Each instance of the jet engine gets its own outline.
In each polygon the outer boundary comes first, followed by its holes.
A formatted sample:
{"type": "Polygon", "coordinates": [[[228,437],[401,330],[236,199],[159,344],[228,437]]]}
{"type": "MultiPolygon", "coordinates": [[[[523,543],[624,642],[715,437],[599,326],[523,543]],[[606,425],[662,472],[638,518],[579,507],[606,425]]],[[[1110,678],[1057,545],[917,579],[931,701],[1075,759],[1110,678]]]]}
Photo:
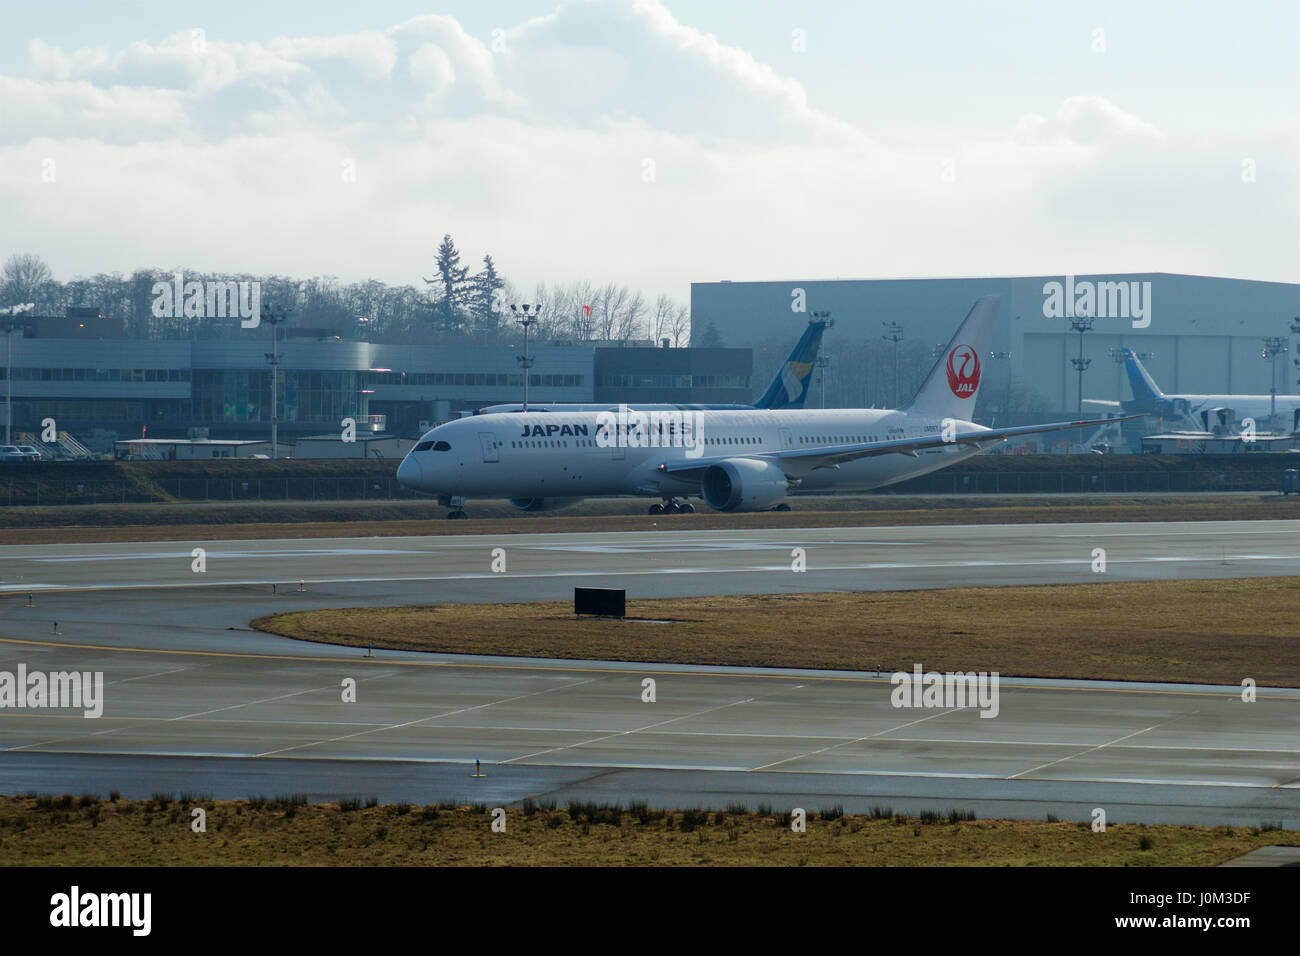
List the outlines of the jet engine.
{"type": "Polygon", "coordinates": [[[724,460],[708,467],[701,478],[701,495],[708,505],[715,510],[727,512],[770,510],[783,501],[788,491],[789,483],[782,468],[774,462],[748,458],[735,458],[724,460]]]}
{"type": "Polygon", "coordinates": [[[1218,434],[1226,433],[1232,430],[1237,417],[1234,408],[1216,407],[1200,411],[1200,419],[1206,431],[1218,434]]]}
{"type": "Polygon", "coordinates": [[[536,497],[532,498],[513,498],[509,499],[510,504],[517,509],[527,512],[540,512],[557,510],[579,504],[584,499],[576,498],[545,498],[536,497]]]}

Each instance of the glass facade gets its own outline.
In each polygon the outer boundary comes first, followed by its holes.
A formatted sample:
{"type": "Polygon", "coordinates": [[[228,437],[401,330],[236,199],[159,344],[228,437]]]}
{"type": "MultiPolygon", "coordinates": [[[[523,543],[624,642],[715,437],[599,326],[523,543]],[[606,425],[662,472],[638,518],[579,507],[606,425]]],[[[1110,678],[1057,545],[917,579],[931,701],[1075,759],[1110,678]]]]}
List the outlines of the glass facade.
{"type": "Polygon", "coordinates": [[[742,375],[729,376],[725,375],[653,374],[596,376],[597,387],[618,388],[740,388],[749,389],[751,377],[742,375]]]}
{"type": "MultiPolygon", "coordinates": [[[[280,377],[280,422],[322,424],[334,428],[342,418],[361,416],[363,389],[368,373],[352,371],[325,371],[281,370],[280,377]]],[[[272,418],[271,405],[271,370],[194,370],[192,387],[193,419],[198,422],[229,423],[270,423],[272,418]]]]}
{"type": "MultiPolygon", "coordinates": [[[[388,371],[368,373],[368,382],[373,385],[449,386],[523,387],[523,376],[518,373],[407,373],[388,371]]],[[[530,385],[549,387],[580,387],[584,384],[585,376],[578,374],[531,374],[530,385]]]]}
{"type": "MultiPolygon", "coordinates": [[[[157,383],[162,382],[191,382],[191,370],[185,369],[48,368],[13,368],[13,381],[115,382],[157,383]]],[[[6,373],[5,367],[0,367],[0,381],[4,381],[6,373]]]]}

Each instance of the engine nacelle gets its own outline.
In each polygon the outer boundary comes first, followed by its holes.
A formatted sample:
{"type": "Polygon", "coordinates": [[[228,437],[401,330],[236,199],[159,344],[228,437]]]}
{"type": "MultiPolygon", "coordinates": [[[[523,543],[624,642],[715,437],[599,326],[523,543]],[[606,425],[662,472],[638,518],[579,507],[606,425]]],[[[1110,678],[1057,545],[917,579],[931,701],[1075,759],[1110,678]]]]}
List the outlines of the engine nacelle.
{"type": "Polygon", "coordinates": [[[512,506],[519,510],[527,512],[540,512],[557,510],[579,504],[584,499],[576,498],[512,498],[508,500],[512,506]]]}
{"type": "Polygon", "coordinates": [[[1224,407],[1216,407],[1204,410],[1200,413],[1200,417],[1206,431],[1212,432],[1217,434],[1232,431],[1236,420],[1236,409],[1224,407]]]}
{"type": "Polygon", "coordinates": [[[781,502],[787,495],[789,484],[782,468],[770,461],[747,458],[734,458],[719,462],[706,469],[701,480],[701,494],[706,503],[715,510],[726,512],[769,510],[781,502]]]}

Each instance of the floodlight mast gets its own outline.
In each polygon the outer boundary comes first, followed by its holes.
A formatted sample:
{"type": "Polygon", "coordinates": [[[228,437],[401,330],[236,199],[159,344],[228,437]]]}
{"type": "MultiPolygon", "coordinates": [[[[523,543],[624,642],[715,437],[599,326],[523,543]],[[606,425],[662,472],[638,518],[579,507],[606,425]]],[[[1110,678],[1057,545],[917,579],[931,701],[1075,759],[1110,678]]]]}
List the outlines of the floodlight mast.
{"type": "Polygon", "coordinates": [[[524,354],[516,358],[524,372],[524,391],[523,412],[528,412],[530,370],[533,364],[533,358],[529,353],[529,328],[538,321],[541,306],[529,304],[518,305],[513,304],[509,307],[516,317],[516,321],[524,328],[524,354]]]}
{"type": "Polygon", "coordinates": [[[263,306],[260,318],[260,322],[270,326],[272,337],[272,351],[265,354],[271,365],[272,375],[272,382],[271,459],[278,459],[278,422],[279,418],[278,395],[278,325],[286,320],[289,314],[283,310],[277,312],[269,303],[263,306]]]}

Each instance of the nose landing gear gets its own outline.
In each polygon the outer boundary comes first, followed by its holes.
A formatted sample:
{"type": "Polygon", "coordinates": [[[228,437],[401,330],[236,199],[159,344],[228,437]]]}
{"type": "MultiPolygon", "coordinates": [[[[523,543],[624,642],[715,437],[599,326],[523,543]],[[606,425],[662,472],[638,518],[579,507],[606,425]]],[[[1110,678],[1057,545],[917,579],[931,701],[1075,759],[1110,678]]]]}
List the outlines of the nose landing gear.
{"type": "Polygon", "coordinates": [[[447,516],[448,520],[466,519],[467,515],[464,510],[465,498],[462,496],[445,496],[439,496],[439,504],[452,509],[447,516]]]}
{"type": "Polygon", "coordinates": [[[650,506],[647,513],[651,515],[668,514],[691,514],[695,513],[694,507],[688,502],[678,502],[673,498],[669,497],[664,499],[664,503],[657,503],[650,506]]]}

